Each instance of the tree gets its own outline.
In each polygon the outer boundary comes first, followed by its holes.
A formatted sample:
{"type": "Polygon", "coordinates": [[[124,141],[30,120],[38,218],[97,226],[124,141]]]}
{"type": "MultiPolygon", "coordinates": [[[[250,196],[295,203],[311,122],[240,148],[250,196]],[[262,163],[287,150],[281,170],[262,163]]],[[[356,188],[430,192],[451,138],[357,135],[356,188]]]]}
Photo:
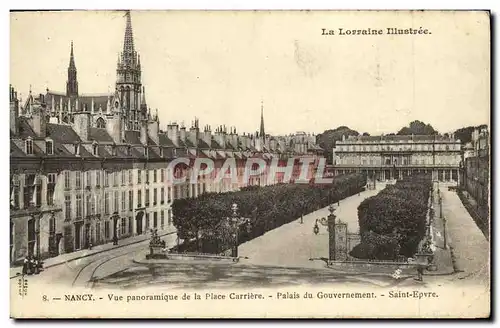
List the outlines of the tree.
{"type": "Polygon", "coordinates": [[[429,124],[425,124],[424,122],[417,120],[410,122],[410,124],[406,127],[401,128],[397,134],[398,135],[435,135],[439,133],[429,124]]]}
{"type": "Polygon", "coordinates": [[[326,130],[322,133],[316,136],[316,143],[324,149],[325,153],[324,153],[327,159],[328,163],[331,163],[332,159],[333,148],[336,142],[342,140],[343,134],[346,138],[349,136],[358,136],[359,134],[357,131],[353,130],[346,126],[341,126],[335,129],[326,130]]]}
{"type": "Polygon", "coordinates": [[[393,185],[389,185],[377,195],[366,199],[358,206],[358,219],[362,244],[351,253],[353,257],[380,259],[388,259],[398,255],[412,256],[416,251],[418,244],[425,234],[427,204],[432,183],[429,175],[413,175],[393,185]],[[398,254],[391,253],[396,246],[398,254]]]}
{"type": "Polygon", "coordinates": [[[228,220],[232,215],[231,205],[235,202],[238,206],[238,216],[249,219],[251,223],[251,230],[239,229],[239,241],[243,242],[289,222],[329,204],[331,198],[341,199],[357,193],[363,189],[366,184],[366,177],[362,172],[335,177],[331,184],[281,184],[255,188],[246,188],[240,191],[221,194],[215,193],[205,193],[194,199],[176,199],[172,205],[172,209],[174,217],[173,221],[179,236],[188,244],[194,241],[190,246],[198,251],[220,253],[221,250],[227,250],[231,245],[231,226],[227,224],[228,220]],[[217,247],[203,247],[209,245],[216,241],[217,247]]]}
{"type": "Polygon", "coordinates": [[[371,135],[367,132],[365,132],[361,135],[364,136],[369,136],[371,135]]]}
{"type": "Polygon", "coordinates": [[[454,132],[455,136],[455,138],[460,140],[462,144],[466,144],[472,141],[472,135],[473,131],[477,128],[481,129],[487,127],[486,123],[481,125],[477,126],[470,126],[458,129],[454,132]]]}

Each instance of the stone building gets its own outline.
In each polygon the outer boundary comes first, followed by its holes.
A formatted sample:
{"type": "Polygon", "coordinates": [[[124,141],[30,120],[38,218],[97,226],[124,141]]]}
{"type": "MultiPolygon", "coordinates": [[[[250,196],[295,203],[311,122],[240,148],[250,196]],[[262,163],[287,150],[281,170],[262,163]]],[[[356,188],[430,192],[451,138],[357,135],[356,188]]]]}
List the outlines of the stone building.
{"type": "Polygon", "coordinates": [[[337,142],[333,152],[333,167],[335,175],[355,171],[366,171],[369,178],[381,181],[387,180],[400,179],[415,172],[432,172],[433,178],[439,181],[458,182],[461,157],[461,144],[454,136],[448,137],[437,135],[410,135],[406,136],[393,135],[389,136],[351,136],[347,138],[343,137],[341,141],[337,142]]]}
{"type": "Polygon", "coordinates": [[[483,220],[487,220],[489,216],[490,190],[490,147],[489,132],[485,127],[481,129],[475,129],[472,134],[472,140],[468,148],[468,156],[464,156],[464,162],[462,174],[462,186],[474,200],[477,205],[477,211],[483,220]]]}

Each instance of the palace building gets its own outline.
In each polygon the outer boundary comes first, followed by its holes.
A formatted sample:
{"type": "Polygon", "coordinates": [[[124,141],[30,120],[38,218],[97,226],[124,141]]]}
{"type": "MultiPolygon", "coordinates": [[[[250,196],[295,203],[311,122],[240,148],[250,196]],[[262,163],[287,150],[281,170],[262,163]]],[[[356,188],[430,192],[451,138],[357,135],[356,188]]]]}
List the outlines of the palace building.
{"type": "Polygon", "coordinates": [[[115,90],[112,94],[88,95],[79,93],[73,44],[71,48],[66,93],[50,91],[36,96],[31,93],[22,105],[14,88],[10,86],[10,203],[10,261],[15,264],[29,254],[46,258],[129,237],[144,234],[154,227],[160,231],[173,229],[171,205],[175,199],[197,196],[206,192],[228,192],[250,185],[263,185],[280,182],[279,176],[271,183],[267,178],[269,170],[246,181],[236,183],[227,177],[220,181],[213,179],[219,172],[224,161],[229,158],[236,159],[238,176],[243,174],[245,159],[258,157],[268,163],[275,159],[285,164],[291,156],[321,156],[323,150],[315,145],[310,137],[284,138],[267,135],[264,130],[263,106],[261,106],[261,124],[259,132],[239,135],[234,127],[217,126],[214,130],[209,126],[200,127],[196,118],[189,128],[171,121],[162,131],[157,113],[152,114],[146,103],[144,87],[141,82],[141,69],[140,58],[134,47],[131,17],[127,12],[123,51],[118,60],[115,90]],[[176,166],[176,172],[168,172],[170,162],[179,157],[191,158],[204,157],[214,160],[215,170],[211,175],[190,183],[192,165],[176,166]],[[173,185],[168,176],[188,176],[187,182],[173,185]]]}
{"type": "Polygon", "coordinates": [[[351,136],[338,141],[333,151],[334,173],[339,174],[355,171],[365,171],[370,179],[381,181],[398,179],[416,172],[423,172],[432,173],[434,180],[459,183],[459,172],[461,160],[461,142],[453,136],[449,137],[438,135],[395,135],[381,136],[351,136]]]}

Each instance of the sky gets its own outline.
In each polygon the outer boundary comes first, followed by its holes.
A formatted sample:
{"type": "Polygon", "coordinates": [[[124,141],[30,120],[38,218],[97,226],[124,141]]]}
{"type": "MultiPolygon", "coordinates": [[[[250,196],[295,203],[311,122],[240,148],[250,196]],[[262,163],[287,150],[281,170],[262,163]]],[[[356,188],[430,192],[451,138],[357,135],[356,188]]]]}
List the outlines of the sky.
{"type": "MultiPolygon", "coordinates": [[[[489,19],[484,13],[458,12],[289,12],[285,11],[265,12],[132,11],[132,19],[135,47],[141,57],[142,82],[146,89],[146,99],[153,112],[158,109],[161,128],[174,121],[189,126],[196,116],[201,125],[236,127],[238,133],[259,130],[261,102],[263,102],[266,132],[277,136],[302,131],[315,134],[344,125],[361,132],[376,134],[396,132],[413,120],[421,120],[443,133],[470,125],[489,124],[490,100],[490,80],[489,19]],[[322,29],[384,29],[388,27],[427,29],[433,34],[421,35],[322,35],[322,29]]],[[[71,40],[73,41],[80,93],[101,93],[114,91],[118,53],[122,50],[125,22],[124,11],[78,11],[74,12],[30,12],[10,14],[10,82],[25,99],[31,86],[33,93],[44,93],[46,89],[65,92],[71,40]]]]}

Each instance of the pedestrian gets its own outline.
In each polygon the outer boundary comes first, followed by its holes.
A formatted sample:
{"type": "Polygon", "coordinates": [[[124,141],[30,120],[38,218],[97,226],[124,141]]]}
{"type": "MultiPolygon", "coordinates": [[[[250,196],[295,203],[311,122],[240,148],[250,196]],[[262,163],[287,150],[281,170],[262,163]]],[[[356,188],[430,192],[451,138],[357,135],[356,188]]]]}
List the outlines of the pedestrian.
{"type": "Polygon", "coordinates": [[[418,281],[423,281],[424,266],[420,265],[418,265],[417,268],[417,277],[414,279],[418,281]]]}
{"type": "Polygon", "coordinates": [[[25,275],[27,275],[29,270],[29,256],[26,256],[23,262],[22,274],[25,275]]]}

